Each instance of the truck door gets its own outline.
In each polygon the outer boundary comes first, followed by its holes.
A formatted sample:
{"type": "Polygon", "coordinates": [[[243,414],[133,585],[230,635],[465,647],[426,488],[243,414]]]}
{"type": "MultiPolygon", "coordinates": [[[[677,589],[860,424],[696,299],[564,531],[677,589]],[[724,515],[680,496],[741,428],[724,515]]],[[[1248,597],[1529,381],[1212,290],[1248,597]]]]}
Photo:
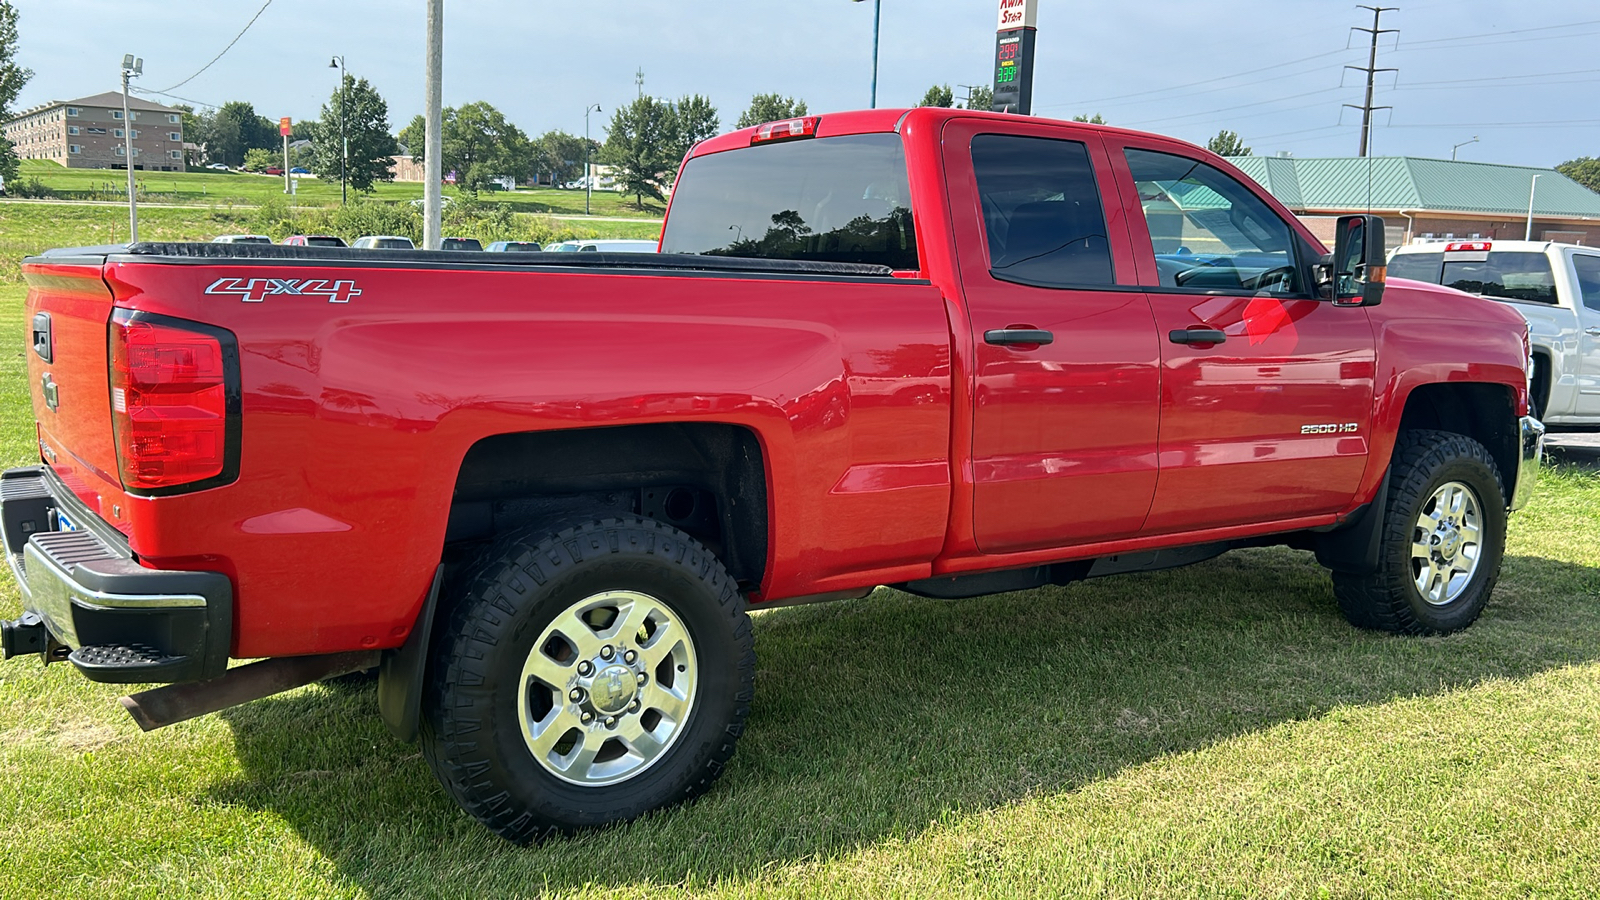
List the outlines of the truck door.
{"type": "Polygon", "coordinates": [[[1106,138],[1130,220],[1136,257],[1154,312],[1162,358],[1162,397],[1159,487],[1143,532],[1160,534],[1337,512],[1352,500],[1368,461],[1375,366],[1374,338],[1366,311],[1314,299],[1308,283],[1316,249],[1278,210],[1241,181],[1174,142],[1106,138]]]}
{"type": "Polygon", "coordinates": [[[1132,536],[1141,528],[1155,491],[1159,361],[1150,306],[1137,282],[1125,219],[1104,168],[1104,149],[1093,133],[1030,123],[1005,124],[1003,135],[993,122],[956,119],[945,126],[943,145],[958,265],[973,342],[970,386],[974,404],[971,442],[974,538],[981,552],[994,554],[1132,536]]]}
{"type": "Polygon", "coordinates": [[[1583,252],[1573,252],[1572,259],[1576,284],[1581,297],[1575,307],[1579,317],[1580,343],[1578,414],[1584,416],[1600,416],[1600,255],[1583,252]]]}

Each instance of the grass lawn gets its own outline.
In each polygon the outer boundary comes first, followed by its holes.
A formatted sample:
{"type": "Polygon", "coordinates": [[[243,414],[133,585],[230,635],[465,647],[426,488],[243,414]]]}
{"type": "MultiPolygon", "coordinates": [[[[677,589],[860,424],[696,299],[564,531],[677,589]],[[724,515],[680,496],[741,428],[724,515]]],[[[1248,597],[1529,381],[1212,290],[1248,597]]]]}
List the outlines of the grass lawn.
{"type": "MultiPolygon", "coordinates": [[[[758,613],[755,628],[759,667],[756,704],[738,753],[724,777],[701,801],[618,828],[523,850],[503,843],[456,810],[413,747],[390,739],[377,717],[373,684],[314,686],[144,736],[117,705],[118,688],[87,683],[69,666],[15,661],[0,667],[0,896],[622,897],[1093,896],[1130,897],[1594,897],[1600,856],[1600,473],[1573,464],[1548,471],[1531,508],[1514,517],[1503,578],[1485,617],[1463,635],[1409,640],[1354,631],[1338,616],[1327,576],[1305,552],[1240,550],[1197,567],[958,602],[928,601],[884,589],[866,600],[758,613]]],[[[25,387],[20,288],[0,287],[0,397],[0,453],[9,464],[30,462],[32,430],[25,387]]],[[[3,579],[0,616],[18,612],[16,589],[3,579]]]]}
{"type": "MultiPolygon", "coordinates": [[[[202,205],[257,205],[272,199],[285,199],[283,177],[203,170],[178,173],[135,171],[142,198],[148,202],[202,205]]],[[[48,160],[22,160],[20,180],[36,178],[47,187],[69,199],[126,200],[126,171],[99,169],[70,169],[48,160]]],[[[542,188],[509,192],[483,192],[481,198],[509,204],[517,212],[580,216],[585,214],[585,192],[542,188]]],[[[591,201],[593,215],[659,218],[665,210],[647,198],[647,210],[636,209],[633,198],[610,191],[595,191],[591,201]]],[[[339,182],[304,177],[298,181],[292,203],[304,206],[337,205],[340,201],[339,182]]],[[[376,184],[372,195],[375,199],[399,202],[422,198],[423,186],[420,182],[376,184]]],[[[446,196],[455,196],[455,188],[445,187],[446,196]]]]}

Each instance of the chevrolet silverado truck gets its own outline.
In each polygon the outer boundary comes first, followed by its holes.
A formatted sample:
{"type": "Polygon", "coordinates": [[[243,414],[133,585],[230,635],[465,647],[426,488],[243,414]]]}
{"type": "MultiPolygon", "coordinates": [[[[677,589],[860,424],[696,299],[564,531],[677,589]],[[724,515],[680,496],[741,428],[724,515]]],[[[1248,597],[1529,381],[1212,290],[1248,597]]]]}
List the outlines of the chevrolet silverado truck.
{"type": "Polygon", "coordinates": [[[1553,431],[1592,431],[1600,427],[1600,249],[1556,242],[1476,240],[1415,244],[1399,248],[1390,260],[1389,275],[1444,285],[1513,306],[1529,321],[1533,365],[1530,384],[1530,411],[1553,431]]]}
{"type": "Polygon", "coordinates": [[[1452,633],[1477,619],[1498,579],[1508,517],[1533,491],[1544,430],[1527,412],[1527,325],[1511,308],[1434,285],[1385,282],[1381,219],[1345,217],[1332,255],[1289,212],[1220,157],[1177,140],[1096,125],[930,108],[838,113],[771,123],[707,139],[686,156],[656,255],[470,253],[154,243],[54,251],[26,260],[29,374],[41,462],[0,477],[0,522],[26,613],[0,628],[5,653],[67,663],[97,682],[157,684],[122,700],[147,730],[344,672],[378,667],[377,707],[396,736],[416,741],[449,794],[485,825],[514,842],[620,821],[703,793],[729,761],[755,695],[750,608],[864,596],[881,584],[945,600],[1194,563],[1236,547],[1282,544],[1311,551],[1332,571],[1332,596],[1355,626],[1408,634],[1452,633]]]}

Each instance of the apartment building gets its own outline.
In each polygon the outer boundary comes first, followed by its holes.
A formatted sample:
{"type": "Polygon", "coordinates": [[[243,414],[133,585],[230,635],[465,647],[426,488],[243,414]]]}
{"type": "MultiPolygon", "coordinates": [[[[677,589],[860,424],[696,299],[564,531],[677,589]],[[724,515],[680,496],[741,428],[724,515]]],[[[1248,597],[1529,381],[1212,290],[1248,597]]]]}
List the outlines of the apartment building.
{"type": "Polygon", "coordinates": [[[23,111],[4,124],[4,133],[22,159],[48,159],[71,168],[98,168],[121,169],[127,168],[125,128],[131,128],[134,170],[185,172],[181,111],[142,99],[129,99],[130,122],[124,121],[122,94],[113,91],[68,101],[54,101],[23,111]]]}

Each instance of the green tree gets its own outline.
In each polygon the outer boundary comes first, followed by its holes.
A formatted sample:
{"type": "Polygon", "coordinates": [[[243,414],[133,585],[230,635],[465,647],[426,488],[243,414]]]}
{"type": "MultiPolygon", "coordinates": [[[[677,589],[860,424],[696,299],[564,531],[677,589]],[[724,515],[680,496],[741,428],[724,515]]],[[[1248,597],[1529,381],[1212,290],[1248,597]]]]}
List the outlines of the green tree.
{"type": "Polygon", "coordinates": [[[1244,146],[1237,133],[1222,129],[1218,134],[1209,140],[1206,146],[1208,150],[1221,156],[1230,157],[1249,156],[1252,152],[1250,147],[1244,146]]]}
{"type": "MultiPolygon", "coordinates": [[[[585,161],[585,139],[559,130],[553,130],[533,141],[532,175],[549,175],[553,184],[560,185],[577,179],[582,175],[585,161]]],[[[598,155],[598,145],[589,140],[591,158],[598,155]]]]}
{"type": "MultiPolygon", "coordinates": [[[[0,121],[8,120],[13,114],[11,105],[33,74],[32,70],[18,65],[16,61],[18,42],[18,14],[9,0],[0,0],[0,121]]],[[[10,141],[0,135],[0,175],[8,182],[15,180],[19,169],[19,160],[10,141]]]]}
{"type": "Polygon", "coordinates": [[[399,144],[406,152],[421,161],[425,144],[425,116],[418,114],[396,135],[399,144]]]}
{"type": "Polygon", "coordinates": [[[966,104],[966,109],[983,110],[992,110],[993,104],[993,91],[991,87],[981,86],[972,89],[966,104]]]}
{"type": "Polygon", "coordinates": [[[935,84],[927,90],[922,99],[917,105],[921,107],[935,107],[950,108],[955,105],[954,95],[952,89],[948,84],[942,85],[935,84]]]}
{"type": "Polygon", "coordinates": [[[367,80],[346,75],[342,90],[335,90],[321,109],[319,120],[308,127],[315,150],[311,170],[321,178],[336,181],[340,178],[344,142],[348,142],[347,180],[350,187],[363,192],[370,191],[376,182],[392,180],[393,155],[396,149],[395,140],[390,131],[387,103],[367,80]]]}
{"type": "Polygon", "coordinates": [[[681,158],[672,155],[676,129],[675,117],[671,104],[646,96],[616,111],[610,125],[607,139],[601,150],[600,161],[615,168],[617,181],[623,186],[624,192],[634,194],[638,208],[644,209],[644,198],[648,196],[658,201],[665,200],[660,186],[666,183],[681,158]]]}
{"type": "Polygon", "coordinates": [[[209,160],[237,167],[243,163],[247,150],[254,148],[270,149],[279,142],[276,124],[257,114],[250,102],[232,101],[217,109],[204,126],[206,141],[206,155],[209,160]]]}
{"type": "Polygon", "coordinates": [[[769,122],[800,117],[807,115],[807,107],[804,101],[773,94],[755,94],[748,109],[741,115],[736,124],[735,128],[745,128],[769,122]]]}
{"type": "Polygon", "coordinates": [[[1600,193],[1600,159],[1585,156],[1559,164],[1555,167],[1557,171],[1595,192],[1600,193]]]}
{"type": "Polygon", "coordinates": [[[281,153],[259,148],[252,148],[246,151],[243,167],[246,171],[260,172],[272,166],[282,166],[281,153]]]}
{"type": "MultiPolygon", "coordinates": [[[[444,111],[442,133],[442,162],[444,171],[456,171],[458,188],[471,192],[489,187],[495,177],[525,177],[532,167],[532,155],[530,143],[521,129],[508,121],[500,111],[487,102],[480,101],[444,111]]],[[[420,157],[421,153],[414,150],[413,155],[420,157]]]]}
{"type": "Polygon", "coordinates": [[[1086,115],[1082,115],[1074,116],[1072,121],[1091,124],[1107,124],[1101,115],[1097,113],[1092,116],[1086,115]]]}
{"type": "Polygon", "coordinates": [[[672,106],[672,118],[671,141],[667,150],[668,154],[675,158],[674,169],[694,145],[718,134],[720,130],[720,120],[717,110],[706,97],[697,94],[683,97],[672,106]]]}

